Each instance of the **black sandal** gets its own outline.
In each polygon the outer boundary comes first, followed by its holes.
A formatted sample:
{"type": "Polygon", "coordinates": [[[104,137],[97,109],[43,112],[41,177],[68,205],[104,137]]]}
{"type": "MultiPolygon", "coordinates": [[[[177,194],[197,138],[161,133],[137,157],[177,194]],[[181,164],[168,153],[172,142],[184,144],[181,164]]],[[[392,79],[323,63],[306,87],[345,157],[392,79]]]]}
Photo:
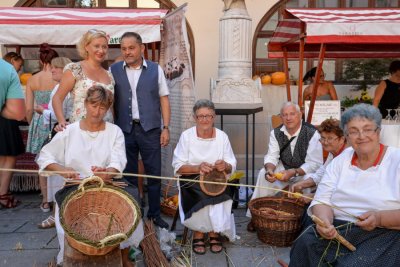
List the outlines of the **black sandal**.
{"type": "Polygon", "coordinates": [[[222,243],[220,239],[220,236],[215,237],[211,237],[210,235],[209,240],[210,250],[211,252],[216,254],[220,253],[223,249],[222,243]],[[216,247],[214,246],[219,246],[222,248],[218,250],[212,248],[216,247]],[[212,242],[212,241],[216,241],[217,242],[212,242]]]}
{"type": "Polygon", "coordinates": [[[204,238],[201,238],[197,239],[193,239],[192,244],[192,248],[193,252],[199,255],[204,255],[206,252],[206,246],[204,238]],[[202,248],[204,248],[204,251],[202,252],[195,249],[199,247],[202,248]]]}

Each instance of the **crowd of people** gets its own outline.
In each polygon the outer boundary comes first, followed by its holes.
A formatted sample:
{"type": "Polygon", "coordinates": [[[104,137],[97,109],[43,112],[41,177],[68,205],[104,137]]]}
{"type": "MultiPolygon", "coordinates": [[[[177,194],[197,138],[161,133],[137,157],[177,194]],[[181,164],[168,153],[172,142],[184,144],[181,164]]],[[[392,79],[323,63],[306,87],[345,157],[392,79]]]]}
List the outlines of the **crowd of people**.
{"type": "MultiPolygon", "coordinates": [[[[28,80],[24,97],[17,74],[24,60],[17,53],[8,53],[0,63],[0,107],[0,140],[8,140],[0,145],[0,168],[9,169],[15,167],[15,157],[25,150],[17,122],[25,118],[30,125],[26,151],[37,154],[36,161],[39,166],[40,182],[43,200],[39,208],[48,213],[53,205],[53,214],[39,224],[40,228],[56,227],[60,248],[56,263],[63,263],[64,231],[60,223],[60,200],[54,196],[63,189],[64,179],[80,179],[95,175],[107,182],[119,177],[128,185],[125,190],[136,200],[140,199],[137,177],[124,176],[124,173],[139,173],[139,154],[147,175],[161,176],[161,148],[169,144],[170,107],[168,86],[162,69],[158,64],[143,58],[145,47],[139,34],[132,32],[125,32],[121,38],[121,61],[115,62],[107,71],[102,65],[106,59],[108,50],[108,36],[104,31],[92,29],[84,34],[76,46],[82,61],[72,62],[67,58],[58,56],[57,52],[45,43],[40,46],[40,71],[28,80]],[[54,173],[47,177],[46,170],[54,173]]],[[[398,77],[400,70],[398,63],[392,63],[390,68],[391,78],[378,85],[374,105],[359,104],[345,111],[340,121],[329,118],[317,127],[305,122],[300,107],[292,102],[283,103],[280,110],[282,124],[270,132],[269,144],[252,199],[277,195],[277,189],[304,195],[303,201],[309,204],[306,214],[318,216],[326,226],[314,225],[308,220],[303,220],[304,231],[294,243],[291,252],[290,266],[318,266],[324,253],[323,264],[346,266],[394,266],[399,260],[400,199],[399,180],[400,149],[379,144],[383,106],[392,92],[391,83],[399,82],[398,77]],[[328,246],[339,232],[357,247],[357,251],[350,253],[343,247],[328,246]],[[340,228],[351,223],[351,228],[340,228]]],[[[215,127],[215,106],[210,100],[200,99],[193,106],[195,126],[182,132],[173,155],[172,165],[175,175],[186,179],[178,182],[179,196],[179,214],[183,225],[193,231],[192,251],[200,255],[206,254],[208,244],[211,253],[223,252],[223,236],[233,242],[236,237],[235,221],[232,211],[232,193],[229,188],[217,195],[207,194],[195,180],[216,170],[227,179],[235,171],[237,162],[227,134],[215,127]]],[[[163,229],[169,227],[160,214],[161,179],[147,179],[148,205],[147,218],[163,229]]],[[[15,208],[19,202],[8,190],[12,173],[1,170],[0,205],[6,208],[15,208]]],[[[139,245],[144,236],[143,226],[140,222],[131,237],[120,244],[124,266],[133,266],[128,256],[130,247],[139,245]]],[[[324,80],[323,71],[317,87],[317,98],[321,100],[337,100],[337,95],[333,84],[324,80]]],[[[311,69],[303,80],[315,81],[316,69],[311,69]]],[[[311,99],[312,84],[304,91],[304,100],[311,99]]],[[[255,226],[250,218],[247,230],[256,231],[255,226]]]]}

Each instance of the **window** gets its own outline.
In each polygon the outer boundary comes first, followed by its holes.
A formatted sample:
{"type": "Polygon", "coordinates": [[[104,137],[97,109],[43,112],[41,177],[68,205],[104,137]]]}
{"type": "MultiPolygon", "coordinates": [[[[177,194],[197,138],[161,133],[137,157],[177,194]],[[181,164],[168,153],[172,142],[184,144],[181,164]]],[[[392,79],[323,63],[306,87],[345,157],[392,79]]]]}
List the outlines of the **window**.
{"type": "Polygon", "coordinates": [[[65,6],[65,8],[67,4],[67,0],[43,0],[43,5],[49,7],[58,7],[65,6]]]}
{"type": "Polygon", "coordinates": [[[318,0],[316,3],[316,7],[319,8],[337,8],[339,5],[338,0],[318,0]]]}
{"type": "Polygon", "coordinates": [[[368,4],[369,0],[346,0],[346,6],[344,7],[366,7],[370,6],[368,4]]]}

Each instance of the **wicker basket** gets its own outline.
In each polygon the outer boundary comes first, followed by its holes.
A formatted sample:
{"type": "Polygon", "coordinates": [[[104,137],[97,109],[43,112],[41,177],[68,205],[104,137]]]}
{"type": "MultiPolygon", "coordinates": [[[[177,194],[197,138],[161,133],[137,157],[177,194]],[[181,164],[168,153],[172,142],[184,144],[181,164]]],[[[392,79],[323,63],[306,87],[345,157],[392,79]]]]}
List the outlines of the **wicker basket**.
{"type": "Polygon", "coordinates": [[[299,202],[294,199],[275,197],[263,197],[261,198],[254,199],[249,202],[249,208],[252,215],[252,221],[257,232],[257,236],[262,242],[279,247],[289,247],[298,235],[301,227],[301,219],[304,209],[304,204],[299,202]],[[262,210],[264,208],[268,208],[271,210],[278,211],[277,213],[267,213],[262,210]],[[279,213],[279,211],[286,213],[286,214],[279,213]]]}
{"type": "Polygon", "coordinates": [[[169,197],[168,196],[168,192],[169,194],[172,184],[173,180],[170,180],[166,186],[164,197],[163,201],[160,204],[160,208],[162,213],[173,218],[177,211],[177,206],[169,205],[168,202],[173,200],[174,195],[169,197]]]}
{"type": "Polygon", "coordinates": [[[135,230],[141,217],[139,206],[136,202],[130,195],[120,188],[104,184],[101,178],[97,177],[92,177],[84,180],[78,189],[69,194],[64,200],[60,209],[60,222],[66,234],[66,238],[70,246],[87,255],[104,255],[111,251],[123,241],[127,239],[135,230]],[[85,185],[90,182],[95,182],[97,184],[85,185]]]}

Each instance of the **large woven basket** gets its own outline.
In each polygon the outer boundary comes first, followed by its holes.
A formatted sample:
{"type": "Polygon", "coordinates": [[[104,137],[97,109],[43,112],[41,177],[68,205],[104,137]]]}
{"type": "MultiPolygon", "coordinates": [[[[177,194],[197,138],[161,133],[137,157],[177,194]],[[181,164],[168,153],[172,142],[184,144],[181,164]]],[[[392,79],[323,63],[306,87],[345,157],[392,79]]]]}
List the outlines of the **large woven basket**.
{"type": "Polygon", "coordinates": [[[92,177],[84,180],[80,186],[66,197],[63,202],[60,209],[60,222],[66,234],[66,238],[70,246],[87,255],[104,255],[111,251],[123,241],[130,237],[138,225],[141,215],[139,207],[136,201],[126,192],[120,188],[109,185],[105,185],[101,178],[97,177],[92,177]],[[95,182],[95,184],[87,185],[90,182],[95,182]]]}
{"type": "Polygon", "coordinates": [[[257,232],[257,235],[260,240],[270,245],[281,247],[289,247],[298,235],[301,228],[301,219],[304,209],[304,204],[295,199],[275,197],[263,197],[261,198],[254,199],[249,202],[249,207],[252,217],[252,221],[257,232]],[[273,212],[267,212],[264,210],[269,210],[273,212]]]}

